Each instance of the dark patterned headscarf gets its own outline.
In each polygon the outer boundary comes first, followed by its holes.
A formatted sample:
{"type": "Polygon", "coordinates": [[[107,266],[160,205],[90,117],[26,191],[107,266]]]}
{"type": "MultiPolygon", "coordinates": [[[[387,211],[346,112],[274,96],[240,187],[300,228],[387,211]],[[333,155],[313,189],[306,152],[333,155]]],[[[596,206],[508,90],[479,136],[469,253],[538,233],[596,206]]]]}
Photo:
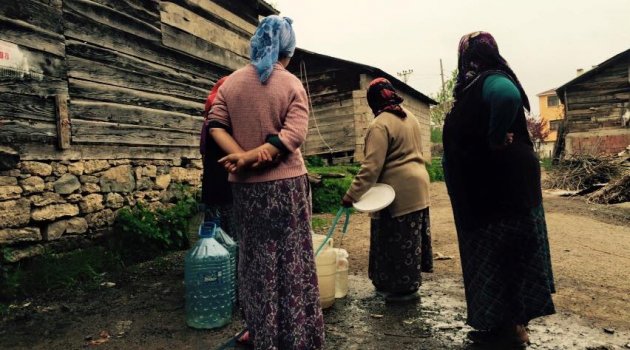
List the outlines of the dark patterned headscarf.
{"type": "Polygon", "coordinates": [[[461,95],[472,82],[482,73],[488,71],[496,71],[501,72],[509,76],[517,86],[521,93],[524,107],[530,111],[530,106],[529,101],[518,79],[504,58],[500,55],[497,43],[491,34],[483,31],[477,31],[463,36],[460,41],[458,52],[458,74],[454,90],[454,96],[457,101],[461,95]]]}
{"type": "Polygon", "coordinates": [[[368,103],[376,118],[382,113],[386,111],[394,114],[404,119],[407,115],[400,105],[404,101],[403,98],[398,95],[394,89],[393,85],[385,78],[375,78],[369,85],[367,93],[367,97],[368,103]]]}

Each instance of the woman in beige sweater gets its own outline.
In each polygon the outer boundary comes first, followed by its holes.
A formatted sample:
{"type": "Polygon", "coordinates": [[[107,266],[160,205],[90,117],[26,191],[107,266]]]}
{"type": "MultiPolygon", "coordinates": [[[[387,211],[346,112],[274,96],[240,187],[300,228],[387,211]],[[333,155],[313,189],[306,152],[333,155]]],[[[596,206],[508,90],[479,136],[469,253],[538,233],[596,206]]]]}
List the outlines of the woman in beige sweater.
{"type": "Polygon", "coordinates": [[[350,206],[357,201],[376,183],[384,183],[393,187],[396,193],[396,198],[390,206],[373,215],[371,223],[371,238],[369,262],[369,275],[378,293],[384,296],[387,301],[401,301],[416,300],[421,282],[421,272],[432,272],[432,259],[429,212],[429,176],[427,172],[421,146],[421,128],[415,116],[400,106],[403,100],[395,91],[391,83],[383,78],[378,78],[370,83],[367,95],[369,105],[375,116],[368,129],[365,139],[365,157],[360,170],[343,199],[344,206],[350,206]]]}

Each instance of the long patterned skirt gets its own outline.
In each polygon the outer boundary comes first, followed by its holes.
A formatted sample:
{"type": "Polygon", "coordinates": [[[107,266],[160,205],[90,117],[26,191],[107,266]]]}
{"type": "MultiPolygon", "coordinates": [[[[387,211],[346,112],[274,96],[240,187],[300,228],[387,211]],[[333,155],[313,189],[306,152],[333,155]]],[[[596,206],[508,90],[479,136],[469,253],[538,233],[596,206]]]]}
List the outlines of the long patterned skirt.
{"type": "Polygon", "coordinates": [[[399,294],[415,293],[421,285],[421,272],[432,272],[433,268],[429,208],[403,215],[403,216],[392,218],[386,210],[381,211],[378,216],[371,220],[371,238],[369,260],[369,277],[378,291],[399,294]]]}
{"type": "MultiPolygon", "coordinates": [[[[468,313],[466,323],[477,329],[490,329],[508,325],[527,324],[531,319],[555,313],[551,294],[555,292],[544,211],[542,205],[531,210],[529,214],[498,220],[481,228],[469,230],[457,229],[463,271],[468,313]]],[[[458,217],[456,207],[454,206],[455,220],[457,225],[458,217]]]]}
{"type": "Polygon", "coordinates": [[[308,180],[305,175],[295,178],[261,183],[243,184],[232,184],[234,200],[234,218],[237,228],[240,248],[239,277],[239,293],[244,316],[256,349],[322,349],[324,342],[324,328],[322,311],[320,307],[318,287],[310,228],[311,214],[311,203],[308,180]]]}

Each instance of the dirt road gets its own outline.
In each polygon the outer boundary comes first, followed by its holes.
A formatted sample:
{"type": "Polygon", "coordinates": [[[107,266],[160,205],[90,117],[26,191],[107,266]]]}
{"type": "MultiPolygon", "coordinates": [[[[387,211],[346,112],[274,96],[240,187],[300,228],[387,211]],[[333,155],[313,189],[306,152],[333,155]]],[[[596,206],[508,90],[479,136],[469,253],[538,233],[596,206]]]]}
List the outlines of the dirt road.
{"type": "MultiPolygon", "coordinates": [[[[183,279],[183,251],[133,268],[122,276],[112,277],[113,287],[89,292],[78,291],[53,294],[26,301],[12,309],[10,316],[0,321],[0,349],[81,349],[93,343],[102,343],[91,347],[103,349],[214,349],[242,327],[241,321],[237,319],[229,326],[217,331],[197,331],[186,327],[184,320],[183,279]]],[[[622,349],[630,342],[630,222],[630,213],[622,208],[591,206],[578,200],[546,196],[545,201],[554,268],[558,289],[555,299],[559,314],[531,323],[534,349],[622,349]]],[[[351,294],[325,312],[328,349],[469,349],[463,339],[468,329],[465,325],[465,306],[457,245],[449,201],[442,183],[432,184],[431,217],[435,251],[454,259],[435,261],[435,273],[424,275],[421,302],[413,305],[391,306],[375,295],[367,274],[367,255],[369,247],[369,218],[361,214],[353,215],[351,229],[342,246],[350,251],[352,276],[350,280],[351,294]]]]}

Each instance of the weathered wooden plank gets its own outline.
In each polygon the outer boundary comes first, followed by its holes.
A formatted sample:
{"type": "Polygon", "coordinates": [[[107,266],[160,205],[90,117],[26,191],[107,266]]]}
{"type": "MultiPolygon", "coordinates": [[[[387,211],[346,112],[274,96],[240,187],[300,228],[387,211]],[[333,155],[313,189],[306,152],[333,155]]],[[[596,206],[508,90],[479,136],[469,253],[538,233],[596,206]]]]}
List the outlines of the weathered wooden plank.
{"type": "Polygon", "coordinates": [[[207,97],[208,90],[192,86],[171,81],[150,75],[139,74],[135,72],[118,68],[88,60],[71,56],[68,56],[68,64],[70,68],[68,75],[70,77],[102,83],[114,86],[129,88],[143,91],[172,96],[197,102],[204,103],[207,97]]]}
{"type": "Polygon", "coordinates": [[[94,2],[118,11],[118,12],[126,14],[151,24],[157,28],[159,28],[160,17],[159,14],[159,0],[91,0],[94,2]]]}
{"type": "Polygon", "coordinates": [[[46,52],[62,57],[65,55],[64,36],[41,28],[23,21],[19,20],[10,19],[4,16],[0,15],[0,23],[2,23],[2,40],[3,40],[34,49],[46,52]]]}
{"type": "Polygon", "coordinates": [[[53,98],[44,98],[35,96],[18,94],[7,92],[5,93],[0,93],[0,119],[21,119],[42,121],[50,123],[53,123],[55,119],[55,104],[53,98]]]}
{"type": "Polygon", "coordinates": [[[184,72],[191,73],[197,76],[208,76],[213,73],[221,75],[228,75],[231,70],[223,68],[216,64],[193,57],[185,52],[181,52],[167,48],[162,45],[124,31],[91,21],[85,17],[69,12],[64,12],[65,35],[69,38],[73,38],[83,42],[96,43],[102,47],[120,52],[143,59],[149,62],[160,64],[184,72]]]}
{"type": "Polygon", "coordinates": [[[23,119],[3,118],[0,121],[0,143],[6,143],[10,144],[22,142],[40,142],[50,144],[54,143],[56,134],[56,126],[54,122],[46,122],[34,120],[28,121],[23,119]]]}
{"type": "Polygon", "coordinates": [[[59,150],[51,145],[36,143],[19,143],[11,146],[17,149],[22,160],[82,160],[105,159],[141,159],[164,160],[185,158],[192,159],[200,159],[198,144],[193,147],[179,147],[137,146],[121,147],[117,145],[108,145],[104,144],[92,145],[80,145],[74,144],[71,149],[63,150],[59,150]]]}
{"type": "Polygon", "coordinates": [[[6,0],[0,2],[0,14],[7,18],[23,22],[42,29],[48,31],[59,34],[63,34],[63,29],[61,21],[61,12],[58,8],[49,6],[45,4],[31,0],[6,0]]]}
{"type": "MultiPolygon", "coordinates": [[[[45,52],[18,45],[1,40],[0,41],[0,51],[9,52],[13,55],[12,59],[19,62],[16,68],[20,68],[25,75],[36,75],[35,79],[39,75],[63,79],[66,77],[66,64],[64,59],[55,55],[45,52]]],[[[11,78],[3,74],[0,78],[11,78]]],[[[14,77],[20,74],[12,74],[14,77]]]]}
{"type": "Polygon", "coordinates": [[[213,1],[207,0],[168,0],[168,2],[174,3],[197,14],[198,15],[222,26],[227,29],[243,37],[244,39],[249,40],[255,31],[256,30],[256,26],[244,20],[238,15],[229,11],[213,1]]]}
{"type": "Polygon", "coordinates": [[[71,115],[75,118],[86,120],[99,121],[151,127],[198,132],[201,128],[203,122],[203,118],[175,112],[132,106],[123,105],[116,103],[109,103],[72,99],[70,107],[71,115]]]}
{"type": "Polygon", "coordinates": [[[163,23],[193,35],[221,48],[228,50],[241,56],[247,58],[249,54],[249,41],[241,36],[198,15],[191,11],[171,2],[162,1],[161,6],[161,21],[163,23]]]}
{"type": "Polygon", "coordinates": [[[68,85],[67,81],[59,79],[51,78],[44,76],[33,76],[20,79],[16,79],[11,77],[0,77],[0,94],[9,93],[13,93],[38,96],[44,97],[51,96],[62,93],[67,93],[68,89],[68,85]]]}
{"type": "Polygon", "coordinates": [[[66,149],[70,148],[71,138],[71,131],[69,115],[68,110],[68,95],[58,95],[55,97],[56,107],[56,115],[57,137],[57,146],[61,149],[66,149]]]}
{"type": "Polygon", "coordinates": [[[187,33],[178,29],[162,23],[162,41],[165,46],[178,50],[182,52],[186,52],[194,56],[208,61],[224,67],[231,70],[236,70],[244,66],[250,62],[247,59],[237,54],[214,45],[200,38],[187,33]]]}
{"type": "Polygon", "coordinates": [[[92,82],[74,78],[69,78],[69,89],[71,97],[91,100],[124,104],[164,110],[168,110],[191,115],[199,115],[203,110],[204,104],[158,94],[145,92],[131,89],[92,82]]]}
{"type": "Polygon", "coordinates": [[[57,9],[61,10],[62,6],[62,0],[36,0],[36,1],[45,5],[53,7],[56,9],[57,9]]]}
{"type": "Polygon", "coordinates": [[[153,63],[136,57],[113,50],[73,40],[68,40],[66,44],[66,51],[68,55],[82,58],[105,64],[113,67],[117,67],[129,71],[133,71],[142,74],[149,75],[195,87],[199,87],[204,89],[209,90],[221,76],[217,71],[208,71],[205,76],[201,76],[162,65],[153,63]]]}
{"type": "Polygon", "coordinates": [[[72,126],[72,135],[73,143],[86,144],[110,144],[148,146],[193,146],[198,145],[198,133],[182,132],[175,130],[167,130],[142,126],[111,123],[73,119],[72,126]]]}
{"type": "Polygon", "coordinates": [[[152,41],[159,42],[160,38],[160,29],[153,24],[145,22],[139,19],[106,6],[87,0],[64,0],[64,12],[71,12],[77,15],[82,16],[92,21],[118,29],[144,38],[152,41]]]}
{"type": "Polygon", "coordinates": [[[258,25],[258,18],[259,14],[258,5],[258,0],[242,0],[238,1],[230,0],[214,0],[214,2],[231,12],[237,14],[246,21],[253,25],[258,25]]]}

